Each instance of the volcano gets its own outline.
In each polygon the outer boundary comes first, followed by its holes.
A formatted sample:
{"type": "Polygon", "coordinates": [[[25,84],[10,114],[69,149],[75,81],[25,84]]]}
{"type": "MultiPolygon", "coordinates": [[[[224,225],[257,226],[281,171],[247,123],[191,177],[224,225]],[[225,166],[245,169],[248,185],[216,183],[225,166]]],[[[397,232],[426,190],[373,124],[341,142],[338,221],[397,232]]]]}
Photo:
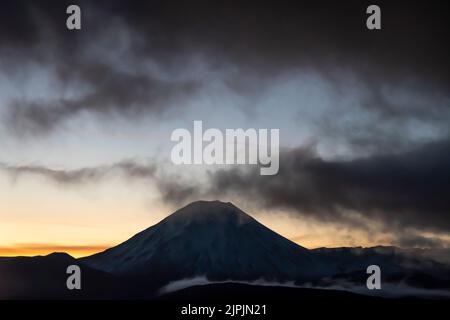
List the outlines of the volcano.
{"type": "Polygon", "coordinates": [[[232,204],[218,201],[196,201],[178,210],[155,225],[137,234],[123,243],[105,251],[82,259],[83,263],[93,268],[117,275],[136,276],[149,275],[170,281],[199,276],[204,276],[212,280],[242,280],[293,281],[311,279],[323,273],[325,268],[308,249],[300,246],[269,229],[232,204]]]}

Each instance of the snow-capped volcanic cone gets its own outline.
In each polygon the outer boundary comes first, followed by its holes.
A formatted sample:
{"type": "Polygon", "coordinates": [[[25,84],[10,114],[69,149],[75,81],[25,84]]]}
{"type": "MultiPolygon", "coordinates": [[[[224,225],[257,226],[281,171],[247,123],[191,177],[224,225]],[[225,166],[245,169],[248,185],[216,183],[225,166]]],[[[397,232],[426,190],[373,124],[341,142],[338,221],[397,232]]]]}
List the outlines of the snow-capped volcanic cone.
{"type": "Polygon", "coordinates": [[[119,275],[147,275],[171,281],[198,276],[203,276],[215,280],[244,280],[248,281],[262,279],[274,281],[307,280],[324,271],[321,263],[317,262],[310,251],[281,236],[264,226],[232,204],[218,201],[198,201],[185,206],[155,225],[137,234],[123,243],[98,254],[82,259],[83,263],[93,268],[119,275]]]}

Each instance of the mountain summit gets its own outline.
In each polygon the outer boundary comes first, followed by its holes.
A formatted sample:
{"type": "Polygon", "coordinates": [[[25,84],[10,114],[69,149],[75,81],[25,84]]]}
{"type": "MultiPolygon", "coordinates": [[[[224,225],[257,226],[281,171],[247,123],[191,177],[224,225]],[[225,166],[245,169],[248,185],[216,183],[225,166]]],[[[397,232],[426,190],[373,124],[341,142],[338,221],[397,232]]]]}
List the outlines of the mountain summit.
{"type": "Polygon", "coordinates": [[[193,202],[178,210],[168,217],[171,222],[173,223],[177,221],[181,222],[196,223],[221,223],[235,221],[233,222],[240,223],[249,222],[254,219],[235,206],[230,202],[222,202],[217,200],[215,201],[199,201],[193,202]]]}
{"type": "Polygon", "coordinates": [[[155,225],[137,234],[123,243],[98,254],[82,259],[84,263],[93,268],[119,275],[147,275],[171,281],[198,276],[204,276],[216,280],[255,280],[260,279],[282,281],[308,279],[320,272],[321,266],[310,251],[272,231],[232,204],[218,201],[196,201],[178,210],[155,225]]]}

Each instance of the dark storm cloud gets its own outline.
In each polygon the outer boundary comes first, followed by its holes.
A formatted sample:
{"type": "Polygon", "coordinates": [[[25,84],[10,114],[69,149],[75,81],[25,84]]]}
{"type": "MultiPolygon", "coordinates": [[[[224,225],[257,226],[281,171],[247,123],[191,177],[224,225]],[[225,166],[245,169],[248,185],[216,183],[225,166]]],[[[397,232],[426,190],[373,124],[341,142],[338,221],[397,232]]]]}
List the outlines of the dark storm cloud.
{"type": "MultiPolygon", "coordinates": [[[[177,202],[201,198],[240,199],[246,203],[250,203],[264,208],[288,210],[302,216],[310,216],[319,221],[329,221],[347,224],[358,223],[358,219],[354,222],[350,211],[356,212],[369,220],[382,222],[390,230],[399,230],[406,227],[450,232],[450,204],[448,200],[450,193],[450,140],[431,144],[407,153],[378,156],[349,160],[325,160],[318,156],[312,148],[302,148],[280,153],[280,172],[274,176],[260,176],[257,170],[246,170],[241,167],[229,170],[221,170],[210,173],[209,184],[200,188],[192,189],[193,193],[183,200],[179,198],[180,193],[173,192],[176,196],[169,200],[177,202]]],[[[186,186],[180,183],[181,189],[186,190],[186,186]]]]}
{"type": "Polygon", "coordinates": [[[48,74],[38,74],[37,66],[48,72],[53,79],[54,87],[48,93],[48,98],[37,98],[21,95],[9,102],[8,111],[4,120],[17,134],[32,134],[49,132],[64,121],[83,112],[99,115],[139,116],[147,112],[155,114],[160,113],[169,103],[183,98],[196,90],[199,84],[197,79],[184,79],[168,78],[154,70],[150,71],[144,68],[145,63],[152,62],[151,56],[141,55],[139,45],[140,33],[128,30],[127,23],[114,16],[111,27],[108,23],[108,11],[88,3],[81,3],[84,26],[88,31],[70,32],[65,27],[65,12],[68,2],[42,1],[38,2],[20,2],[7,5],[11,17],[18,18],[13,21],[8,17],[3,17],[0,28],[2,32],[0,54],[2,58],[1,68],[10,75],[10,81],[23,82],[23,74],[41,77],[43,82],[48,74]],[[120,36],[120,28],[114,24],[118,24],[127,31],[120,36]],[[117,59],[111,62],[111,57],[117,59]],[[18,74],[19,80],[14,79],[18,74]]]}
{"type": "Polygon", "coordinates": [[[449,16],[448,3],[437,1],[432,4],[404,2],[379,1],[382,11],[382,31],[369,32],[365,27],[365,10],[369,2],[361,1],[332,2],[328,1],[303,2],[297,1],[274,2],[246,1],[238,4],[230,1],[81,1],[83,23],[81,31],[71,32],[65,29],[65,7],[73,2],[61,1],[13,1],[4,3],[0,18],[0,43],[1,67],[12,76],[26,70],[28,64],[47,66],[52,70],[63,88],[87,85],[89,90],[69,98],[62,94],[44,101],[23,97],[10,102],[7,120],[16,131],[47,131],[84,111],[101,115],[117,114],[131,116],[146,114],[157,115],[173,104],[183,108],[183,101],[211,79],[180,78],[174,76],[192,63],[192,57],[199,56],[212,68],[221,74],[234,67],[239,71],[224,80],[230,88],[244,94],[255,94],[270,84],[276,74],[311,69],[322,74],[339,88],[344,73],[353,74],[368,90],[361,106],[387,118],[420,117],[442,113],[442,108],[448,109],[448,103],[438,104],[432,101],[417,115],[409,106],[386,103],[385,94],[380,88],[399,84],[426,93],[434,92],[445,98],[449,95],[449,16]],[[141,67],[146,62],[152,62],[169,75],[170,79],[141,67]],[[113,62],[107,57],[118,54],[118,60],[113,62]],[[125,37],[124,50],[120,51],[120,42],[125,37]],[[112,46],[103,49],[105,41],[112,46]],[[120,39],[120,29],[126,33],[120,39]]]}
{"type": "Polygon", "coordinates": [[[129,74],[117,72],[102,65],[90,65],[89,71],[82,75],[82,80],[85,85],[90,85],[95,89],[76,98],[59,98],[48,101],[27,101],[22,99],[14,101],[11,105],[11,109],[7,120],[11,128],[18,134],[25,132],[40,133],[50,131],[63,121],[84,111],[101,116],[118,114],[131,117],[140,115],[145,111],[162,112],[165,103],[179,99],[190,92],[195,90],[197,85],[194,81],[184,82],[168,82],[140,74],[129,74]]]}

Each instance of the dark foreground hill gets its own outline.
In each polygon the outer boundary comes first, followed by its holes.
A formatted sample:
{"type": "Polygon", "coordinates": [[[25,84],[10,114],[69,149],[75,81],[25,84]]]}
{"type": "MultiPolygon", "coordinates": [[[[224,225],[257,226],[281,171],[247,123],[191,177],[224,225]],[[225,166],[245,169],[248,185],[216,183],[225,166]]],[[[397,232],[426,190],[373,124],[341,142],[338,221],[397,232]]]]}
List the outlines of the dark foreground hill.
{"type": "Polygon", "coordinates": [[[66,284],[67,277],[70,276],[66,272],[68,266],[73,265],[81,265],[76,259],[65,253],[54,253],[47,256],[26,257],[4,258],[0,258],[0,299],[88,299],[95,298],[99,299],[120,298],[123,294],[123,288],[128,285],[126,281],[104,272],[90,268],[86,266],[81,266],[82,274],[82,290],[68,290],[66,284]]]}

